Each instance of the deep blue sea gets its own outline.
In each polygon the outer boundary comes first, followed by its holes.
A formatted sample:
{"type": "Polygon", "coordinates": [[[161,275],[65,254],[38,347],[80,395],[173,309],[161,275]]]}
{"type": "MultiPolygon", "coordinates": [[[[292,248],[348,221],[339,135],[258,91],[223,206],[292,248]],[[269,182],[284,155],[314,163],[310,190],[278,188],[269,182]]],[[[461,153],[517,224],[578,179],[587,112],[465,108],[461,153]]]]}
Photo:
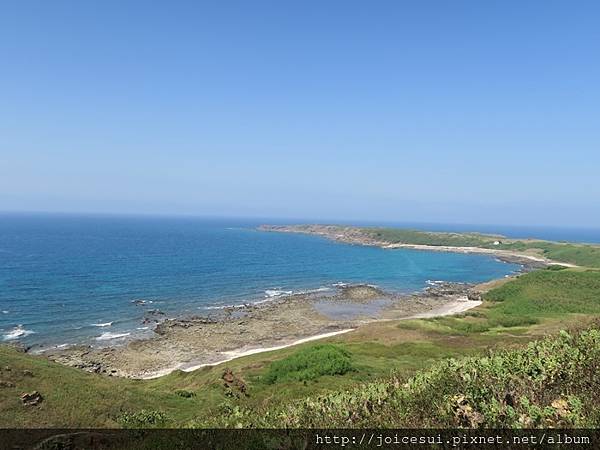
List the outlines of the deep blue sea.
{"type": "Polygon", "coordinates": [[[0,218],[0,340],[21,342],[38,348],[83,342],[100,344],[149,333],[142,321],[147,309],[158,309],[170,316],[206,313],[219,306],[261,301],[283,293],[332,288],[335,283],[371,283],[392,291],[407,292],[424,289],[428,280],[478,282],[498,278],[518,270],[519,266],[500,262],[489,256],[403,250],[391,250],[342,244],[313,236],[255,231],[258,224],[271,221],[217,220],[186,218],[2,214],[0,218]]]}

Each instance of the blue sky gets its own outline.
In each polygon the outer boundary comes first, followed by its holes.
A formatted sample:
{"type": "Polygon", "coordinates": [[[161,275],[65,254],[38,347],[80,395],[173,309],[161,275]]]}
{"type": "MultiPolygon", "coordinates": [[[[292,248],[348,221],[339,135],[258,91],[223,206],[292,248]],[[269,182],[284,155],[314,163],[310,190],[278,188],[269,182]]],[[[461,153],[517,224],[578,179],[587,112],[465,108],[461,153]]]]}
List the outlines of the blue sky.
{"type": "Polygon", "coordinates": [[[600,5],[596,2],[517,1],[491,2],[472,1],[136,2],[30,2],[3,2],[0,19],[0,210],[184,214],[362,220],[591,226],[600,228],[600,5]]]}

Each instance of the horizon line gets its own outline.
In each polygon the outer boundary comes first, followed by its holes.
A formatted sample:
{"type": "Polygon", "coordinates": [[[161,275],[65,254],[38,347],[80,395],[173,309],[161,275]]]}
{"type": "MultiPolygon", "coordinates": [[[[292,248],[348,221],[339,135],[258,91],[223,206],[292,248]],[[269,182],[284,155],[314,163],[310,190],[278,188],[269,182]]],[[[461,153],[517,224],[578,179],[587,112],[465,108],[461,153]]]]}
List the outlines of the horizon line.
{"type": "Polygon", "coordinates": [[[474,223],[450,221],[446,222],[440,221],[405,220],[375,219],[322,218],[306,217],[292,217],[257,215],[241,215],[186,213],[140,212],[72,211],[22,210],[0,210],[0,215],[33,215],[93,217],[93,216],[143,218],[170,218],[209,219],[236,219],[260,221],[265,220],[274,220],[288,225],[299,224],[309,224],[332,225],[340,224],[349,225],[354,224],[368,224],[384,226],[434,225],[439,226],[449,225],[454,226],[477,227],[510,227],[526,229],[544,228],[549,229],[571,229],[596,231],[600,230],[600,226],[578,225],[515,224],[487,223],[474,223]]]}

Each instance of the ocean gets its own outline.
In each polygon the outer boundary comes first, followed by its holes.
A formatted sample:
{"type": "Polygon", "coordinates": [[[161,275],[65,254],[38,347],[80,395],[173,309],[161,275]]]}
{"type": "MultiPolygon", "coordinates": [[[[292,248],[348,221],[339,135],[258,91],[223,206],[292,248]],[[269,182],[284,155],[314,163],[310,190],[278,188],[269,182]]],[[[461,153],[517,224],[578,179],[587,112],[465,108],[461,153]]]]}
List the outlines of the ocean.
{"type": "Polygon", "coordinates": [[[412,292],[422,290],[431,281],[479,282],[503,277],[521,269],[518,265],[503,263],[490,256],[418,251],[405,249],[391,250],[338,243],[314,236],[256,231],[258,224],[278,221],[262,221],[189,218],[2,214],[0,218],[0,341],[21,343],[41,349],[78,343],[101,345],[152,333],[143,319],[150,309],[164,317],[207,313],[223,306],[265,301],[281,295],[313,290],[331,290],[336,283],[370,283],[395,292],[412,292]]]}

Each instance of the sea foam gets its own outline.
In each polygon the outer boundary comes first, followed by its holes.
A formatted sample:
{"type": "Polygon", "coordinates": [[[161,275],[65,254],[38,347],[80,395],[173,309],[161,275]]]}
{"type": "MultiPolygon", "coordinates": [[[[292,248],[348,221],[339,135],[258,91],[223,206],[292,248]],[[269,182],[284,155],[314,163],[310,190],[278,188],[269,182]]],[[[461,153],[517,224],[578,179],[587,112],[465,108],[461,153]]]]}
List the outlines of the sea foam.
{"type": "Polygon", "coordinates": [[[22,325],[15,326],[12,330],[2,336],[4,341],[11,340],[19,339],[20,338],[35,333],[34,331],[25,329],[22,325]]]}
{"type": "Polygon", "coordinates": [[[121,338],[131,335],[130,334],[129,332],[125,333],[115,333],[107,332],[95,338],[98,341],[109,340],[121,338]]]}
{"type": "Polygon", "coordinates": [[[268,298],[283,296],[292,295],[293,291],[289,290],[269,289],[264,291],[265,293],[265,297],[268,298]]]}

